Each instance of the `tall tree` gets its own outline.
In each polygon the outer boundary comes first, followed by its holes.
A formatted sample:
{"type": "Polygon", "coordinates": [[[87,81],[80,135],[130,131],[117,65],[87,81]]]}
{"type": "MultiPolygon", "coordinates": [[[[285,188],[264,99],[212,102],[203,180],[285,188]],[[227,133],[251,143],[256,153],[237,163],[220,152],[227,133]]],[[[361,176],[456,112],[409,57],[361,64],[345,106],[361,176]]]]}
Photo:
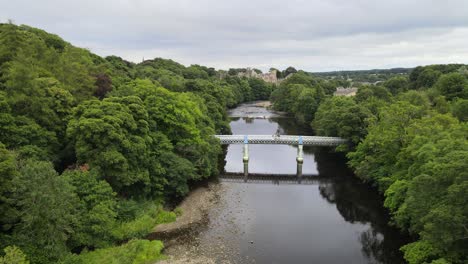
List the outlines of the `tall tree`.
{"type": "Polygon", "coordinates": [[[33,263],[50,263],[56,261],[65,255],[68,251],[67,242],[74,230],[78,217],[76,207],[78,201],[72,187],[64,178],[60,177],[54,169],[51,163],[31,160],[24,162],[19,171],[19,175],[14,179],[14,197],[16,201],[15,206],[20,210],[19,221],[15,226],[13,231],[15,244],[20,246],[31,259],[33,263]]]}

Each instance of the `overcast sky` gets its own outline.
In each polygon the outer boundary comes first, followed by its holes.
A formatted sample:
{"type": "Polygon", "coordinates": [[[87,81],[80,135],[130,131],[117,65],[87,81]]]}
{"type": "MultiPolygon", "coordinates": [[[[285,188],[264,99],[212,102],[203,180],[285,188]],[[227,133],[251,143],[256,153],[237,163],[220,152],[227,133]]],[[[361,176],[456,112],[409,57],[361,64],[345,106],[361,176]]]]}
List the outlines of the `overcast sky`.
{"type": "Polygon", "coordinates": [[[271,67],[283,69],[290,65],[300,69],[311,71],[405,67],[438,63],[468,63],[468,0],[309,0],[228,0],[63,0],[0,0],[0,23],[12,19],[15,24],[27,24],[56,34],[75,45],[86,48],[102,56],[115,55],[134,62],[156,57],[170,58],[186,65],[199,64],[222,69],[233,67],[256,67],[266,71],[271,67]]]}

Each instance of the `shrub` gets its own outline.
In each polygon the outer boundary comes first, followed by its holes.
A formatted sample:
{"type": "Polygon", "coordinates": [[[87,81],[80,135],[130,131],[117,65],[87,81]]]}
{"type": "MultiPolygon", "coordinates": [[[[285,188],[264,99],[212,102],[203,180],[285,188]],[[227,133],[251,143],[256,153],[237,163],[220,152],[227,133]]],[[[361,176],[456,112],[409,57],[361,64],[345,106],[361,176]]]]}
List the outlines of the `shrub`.
{"type": "Polygon", "coordinates": [[[6,256],[0,257],[0,264],[27,264],[31,263],[27,260],[26,256],[18,247],[14,246],[9,246],[4,249],[5,255],[6,256]]]}
{"type": "Polygon", "coordinates": [[[99,264],[103,263],[116,264],[144,264],[153,263],[164,258],[161,252],[163,248],[163,242],[156,240],[152,241],[146,240],[132,240],[125,244],[120,246],[99,249],[91,252],[84,252],[79,255],[71,255],[61,263],[64,264],[99,264]]]}

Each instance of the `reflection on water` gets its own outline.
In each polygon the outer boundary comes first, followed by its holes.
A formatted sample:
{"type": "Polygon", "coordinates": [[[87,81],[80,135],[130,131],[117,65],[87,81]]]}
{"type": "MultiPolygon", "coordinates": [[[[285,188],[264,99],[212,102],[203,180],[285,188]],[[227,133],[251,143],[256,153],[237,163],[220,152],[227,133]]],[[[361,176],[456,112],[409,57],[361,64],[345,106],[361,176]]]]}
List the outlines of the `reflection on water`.
{"type": "MultiPolygon", "coordinates": [[[[318,180],[310,185],[277,185],[262,183],[251,184],[223,182],[226,191],[222,195],[220,208],[211,212],[209,226],[199,235],[198,242],[214,252],[224,249],[220,260],[227,259],[236,263],[403,263],[401,253],[397,250],[405,241],[396,229],[391,228],[387,225],[388,217],[382,206],[381,197],[366,185],[359,182],[347,168],[343,156],[332,152],[327,148],[307,147],[305,151],[303,170],[305,174],[320,174],[318,180]]],[[[249,172],[277,174],[294,174],[296,169],[296,147],[281,145],[250,145],[249,172]]],[[[310,129],[298,125],[291,118],[269,118],[265,119],[235,118],[231,121],[232,134],[275,134],[278,130],[281,134],[300,135],[311,135],[310,129]]],[[[242,145],[232,145],[227,148],[225,172],[242,172],[242,145]]],[[[234,111],[239,117],[243,112],[243,107],[248,110],[250,116],[256,116],[255,108],[259,111],[258,115],[268,116],[269,111],[249,106],[241,106],[234,111]]]]}

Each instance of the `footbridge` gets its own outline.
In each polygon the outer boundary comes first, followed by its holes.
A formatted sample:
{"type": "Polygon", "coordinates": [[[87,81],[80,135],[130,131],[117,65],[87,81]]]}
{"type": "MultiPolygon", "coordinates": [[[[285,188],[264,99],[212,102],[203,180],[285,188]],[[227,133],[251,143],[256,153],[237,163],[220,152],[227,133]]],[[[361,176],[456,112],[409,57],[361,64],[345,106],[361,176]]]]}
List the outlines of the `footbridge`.
{"type": "Polygon", "coordinates": [[[214,135],[219,139],[221,143],[225,145],[234,144],[275,144],[298,145],[323,146],[337,146],[343,144],[347,142],[347,140],[342,138],[336,137],[308,136],[282,135],[214,135]]]}
{"type": "Polygon", "coordinates": [[[215,137],[219,139],[221,144],[225,145],[236,144],[243,144],[244,181],[247,182],[249,175],[248,171],[249,153],[249,144],[274,144],[297,145],[298,147],[296,160],[297,162],[297,171],[296,176],[300,184],[302,178],[303,150],[303,145],[316,146],[335,147],[347,143],[347,140],[339,137],[330,137],[290,135],[276,135],[215,135],[215,137]]]}

